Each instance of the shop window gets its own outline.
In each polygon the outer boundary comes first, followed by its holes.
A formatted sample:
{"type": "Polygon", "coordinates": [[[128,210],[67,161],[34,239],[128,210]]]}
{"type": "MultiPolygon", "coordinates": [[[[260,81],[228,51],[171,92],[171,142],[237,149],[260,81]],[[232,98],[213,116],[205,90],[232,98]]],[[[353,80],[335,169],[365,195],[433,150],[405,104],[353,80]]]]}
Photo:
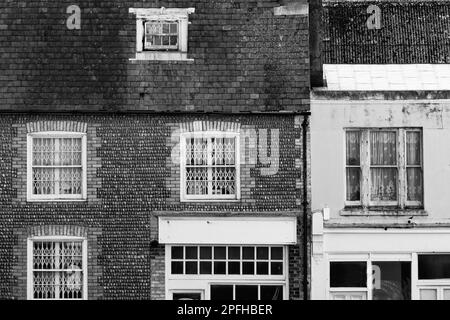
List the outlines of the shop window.
{"type": "Polygon", "coordinates": [[[249,285],[234,284],[230,285],[211,285],[210,289],[211,293],[211,300],[283,300],[283,286],[279,285],[264,285],[260,284],[256,285],[249,285]]]}
{"type": "Polygon", "coordinates": [[[372,262],[373,278],[373,287],[372,300],[411,300],[411,262],[372,262]]]}
{"type": "Polygon", "coordinates": [[[330,287],[366,287],[367,285],[366,266],[366,262],[330,262],[330,287]]]}
{"type": "Polygon", "coordinates": [[[385,261],[377,262],[353,261],[351,262],[330,262],[330,297],[334,300],[363,300],[367,299],[378,300],[411,300],[411,262],[407,261],[385,261]],[[372,271],[369,278],[368,277],[370,270],[372,271]]]}
{"type": "Polygon", "coordinates": [[[450,254],[422,254],[418,256],[418,270],[419,280],[430,279],[450,279],[450,254]]]}
{"type": "Polygon", "coordinates": [[[282,276],[284,273],[284,252],[283,247],[279,246],[171,246],[171,274],[190,275],[205,275],[209,274],[218,275],[261,275],[282,276]]]}

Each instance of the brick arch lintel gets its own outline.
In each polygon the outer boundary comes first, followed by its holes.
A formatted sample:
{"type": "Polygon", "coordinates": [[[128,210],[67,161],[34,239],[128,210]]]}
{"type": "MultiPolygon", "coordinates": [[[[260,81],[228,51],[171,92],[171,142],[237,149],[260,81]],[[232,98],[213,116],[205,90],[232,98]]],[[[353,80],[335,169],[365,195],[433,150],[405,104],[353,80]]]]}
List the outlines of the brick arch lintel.
{"type": "Polygon", "coordinates": [[[56,121],[42,121],[30,122],[26,124],[27,129],[27,133],[39,132],[48,131],[59,131],[74,132],[87,133],[87,123],[80,122],[74,121],[64,121],[58,120],[56,121]]]}
{"type": "Polygon", "coordinates": [[[32,226],[27,229],[27,233],[28,237],[47,236],[71,236],[82,237],[86,238],[88,234],[88,230],[86,227],[74,225],[41,225],[39,226],[32,226]]]}
{"type": "Polygon", "coordinates": [[[213,131],[218,131],[233,132],[240,133],[241,124],[237,122],[213,121],[193,121],[180,124],[180,132],[192,132],[213,131]]]}

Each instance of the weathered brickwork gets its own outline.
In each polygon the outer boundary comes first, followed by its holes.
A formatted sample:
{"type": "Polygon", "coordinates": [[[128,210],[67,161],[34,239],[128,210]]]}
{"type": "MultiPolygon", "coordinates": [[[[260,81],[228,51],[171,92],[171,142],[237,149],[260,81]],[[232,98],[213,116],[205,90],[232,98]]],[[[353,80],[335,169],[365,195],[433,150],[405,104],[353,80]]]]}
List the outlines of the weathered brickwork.
{"type": "MultiPolygon", "coordinates": [[[[295,166],[302,158],[302,116],[287,115],[254,115],[134,114],[98,114],[62,115],[2,114],[0,118],[0,134],[2,141],[0,152],[1,165],[0,184],[0,254],[0,298],[22,298],[25,291],[23,273],[27,271],[22,252],[24,240],[29,228],[37,226],[79,226],[92,233],[96,240],[89,241],[88,254],[94,254],[96,262],[88,273],[95,277],[89,288],[89,298],[116,299],[161,299],[165,298],[164,277],[164,247],[157,244],[157,216],[162,214],[183,215],[232,215],[253,216],[298,215],[299,243],[289,249],[289,278],[291,299],[301,299],[303,295],[301,286],[303,274],[302,264],[303,240],[302,236],[303,224],[303,166],[295,166]],[[171,157],[172,147],[166,143],[171,138],[172,128],[198,121],[221,122],[239,124],[241,129],[245,127],[279,130],[279,168],[275,174],[268,176],[262,175],[260,169],[268,166],[258,162],[247,171],[241,170],[241,180],[255,181],[247,197],[232,203],[219,202],[207,203],[173,201],[172,186],[166,183],[172,172],[172,166],[166,160],[171,157]],[[27,145],[19,142],[27,134],[26,123],[73,121],[85,124],[88,142],[95,151],[94,164],[100,159],[96,172],[96,179],[88,180],[88,189],[95,185],[97,201],[88,201],[31,203],[24,201],[16,201],[18,192],[23,186],[23,181],[15,177],[17,170],[11,165],[27,145]]],[[[273,147],[269,139],[269,155],[273,147]]]]}
{"type": "Polygon", "coordinates": [[[59,111],[129,110],[235,112],[276,111],[283,110],[296,111],[309,110],[309,78],[308,15],[275,16],[273,9],[285,1],[272,0],[164,0],[139,1],[123,0],[84,0],[76,2],[81,9],[81,30],[68,30],[66,26],[67,6],[75,4],[72,0],[51,1],[47,0],[15,0],[0,2],[0,109],[16,111],[36,110],[59,111]],[[128,12],[129,8],[161,8],[195,8],[195,12],[189,16],[188,57],[195,61],[129,61],[135,56],[136,40],[136,17],[128,12]]]}

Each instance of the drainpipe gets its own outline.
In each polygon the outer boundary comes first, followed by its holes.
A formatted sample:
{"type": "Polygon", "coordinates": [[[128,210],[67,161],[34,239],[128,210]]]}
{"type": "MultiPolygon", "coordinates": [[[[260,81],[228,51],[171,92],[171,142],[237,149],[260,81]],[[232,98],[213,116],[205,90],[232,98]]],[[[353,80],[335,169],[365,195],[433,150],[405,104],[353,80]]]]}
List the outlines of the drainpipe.
{"type": "Polygon", "coordinates": [[[322,53],[323,55],[322,44],[322,0],[309,0],[309,36],[310,58],[310,87],[322,87],[324,84],[323,78],[323,74],[322,53]]]}
{"type": "Polygon", "coordinates": [[[302,201],[303,211],[303,271],[304,275],[303,280],[303,300],[309,300],[309,283],[308,279],[309,275],[309,249],[310,245],[309,240],[309,220],[308,209],[309,205],[308,196],[308,155],[307,150],[308,144],[307,137],[309,124],[309,120],[310,112],[304,114],[304,118],[302,123],[303,153],[303,197],[302,201]]]}

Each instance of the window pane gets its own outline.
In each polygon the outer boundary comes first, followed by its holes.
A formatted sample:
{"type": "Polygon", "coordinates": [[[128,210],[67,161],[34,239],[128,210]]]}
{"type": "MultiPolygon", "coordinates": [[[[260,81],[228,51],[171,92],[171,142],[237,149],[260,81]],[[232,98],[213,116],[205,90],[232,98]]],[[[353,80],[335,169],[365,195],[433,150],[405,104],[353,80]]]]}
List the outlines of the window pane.
{"type": "Polygon", "coordinates": [[[170,44],[169,37],[170,36],[162,36],[162,43],[164,46],[168,46],[170,44]]]}
{"type": "Polygon", "coordinates": [[[260,289],[260,300],[283,300],[283,287],[281,286],[261,286],[260,289]]]}
{"type": "Polygon", "coordinates": [[[167,34],[170,32],[170,25],[166,23],[165,22],[162,26],[162,28],[163,26],[162,33],[167,34]]]}
{"type": "Polygon", "coordinates": [[[397,168],[370,168],[371,176],[371,188],[370,192],[372,201],[397,201],[397,168]]]}
{"type": "Polygon", "coordinates": [[[233,285],[211,285],[211,300],[233,300],[233,285]]]}
{"type": "Polygon", "coordinates": [[[416,131],[410,131],[406,133],[406,153],[407,165],[420,165],[421,163],[421,143],[420,132],[416,131]]]}
{"type": "Polygon", "coordinates": [[[172,274],[183,274],[183,262],[176,262],[174,260],[171,264],[171,268],[172,274]]]}
{"type": "Polygon", "coordinates": [[[443,300],[450,300],[450,289],[444,289],[443,292],[443,300]]]}
{"type": "Polygon", "coordinates": [[[407,200],[410,201],[417,201],[421,202],[422,200],[422,169],[420,168],[407,168],[407,200]]]}
{"type": "Polygon", "coordinates": [[[330,262],[330,287],[367,287],[366,262],[330,262]]]}
{"type": "Polygon", "coordinates": [[[200,264],[200,274],[211,274],[212,272],[212,262],[207,262],[201,261],[200,264]]]}
{"type": "Polygon", "coordinates": [[[257,259],[268,259],[268,247],[257,247],[257,259]]]}
{"type": "Polygon", "coordinates": [[[240,247],[229,247],[228,250],[228,259],[233,260],[239,260],[240,258],[240,247]]]}
{"type": "Polygon", "coordinates": [[[418,256],[418,269],[419,279],[450,279],[450,254],[425,254],[418,256]]]}
{"type": "Polygon", "coordinates": [[[236,300],[258,300],[258,286],[256,285],[236,285],[236,289],[235,287],[236,293],[236,300]]]}
{"type": "Polygon", "coordinates": [[[228,274],[240,274],[240,262],[229,262],[228,265],[228,274]]]}
{"type": "Polygon", "coordinates": [[[254,266],[254,262],[243,262],[243,272],[241,273],[246,274],[255,274],[254,266]]]}
{"type": "Polygon", "coordinates": [[[257,273],[258,275],[262,275],[269,274],[268,266],[268,262],[257,262],[257,273]]]}
{"type": "Polygon", "coordinates": [[[254,250],[256,249],[253,247],[243,247],[243,259],[248,260],[253,260],[255,257],[254,250]]]}
{"type": "Polygon", "coordinates": [[[207,179],[208,175],[206,168],[202,168],[186,167],[186,194],[191,195],[203,195],[208,194],[208,183],[207,179]]]}
{"type": "Polygon", "coordinates": [[[359,165],[360,163],[360,132],[358,131],[347,131],[346,134],[346,164],[349,165],[359,165]]]}
{"type": "Polygon", "coordinates": [[[283,263],[281,262],[271,262],[271,274],[274,275],[282,275],[283,273],[283,263]]]}
{"type": "Polygon", "coordinates": [[[271,250],[271,259],[274,260],[282,260],[283,258],[283,248],[281,247],[272,247],[271,250]]]}
{"type": "Polygon", "coordinates": [[[186,269],[186,274],[197,274],[198,272],[198,265],[196,261],[194,262],[189,262],[189,261],[185,263],[186,269]]]}
{"type": "Polygon", "coordinates": [[[183,247],[181,246],[176,246],[171,248],[171,258],[174,259],[183,259],[183,247]]]}
{"type": "Polygon", "coordinates": [[[373,291],[373,300],[411,300],[411,262],[373,262],[373,276],[374,280],[373,291]]]}
{"type": "Polygon", "coordinates": [[[186,140],[186,164],[189,165],[195,166],[203,165],[207,165],[207,138],[190,138],[186,140]]]}
{"type": "Polygon", "coordinates": [[[170,45],[172,46],[176,46],[178,41],[178,37],[176,36],[170,36],[170,45]]]}
{"type": "Polygon", "coordinates": [[[151,44],[158,46],[162,45],[162,37],[160,36],[152,36],[150,39],[150,45],[153,45],[151,44]]]}
{"type": "Polygon", "coordinates": [[[226,274],[226,262],[214,262],[214,274],[226,274]]]}
{"type": "Polygon", "coordinates": [[[359,201],[360,199],[360,169],[358,166],[357,168],[353,167],[350,167],[346,169],[346,179],[347,183],[346,188],[346,200],[349,201],[359,201]]]}
{"type": "Polygon", "coordinates": [[[437,300],[437,290],[435,289],[420,289],[420,300],[437,300]]]}
{"type": "Polygon", "coordinates": [[[226,247],[222,247],[222,246],[220,247],[214,247],[214,259],[225,259],[226,257],[226,247]]]}
{"type": "Polygon", "coordinates": [[[234,195],[236,191],[235,192],[236,182],[236,167],[221,167],[217,168],[212,168],[212,190],[213,194],[218,195],[234,195]]]}
{"type": "Polygon", "coordinates": [[[394,165],[397,163],[396,140],[396,132],[380,131],[370,131],[370,149],[371,165],[394,165]]]}
{"type": "Polygon", "coordinates": [[[186,249],[186,259],[197,259],[197,247],[195,246],[187,246],[186,249]]]}
{"type": "Polygon", "coordinates": [[[177,33],[178,25],[175,23],[171,23],[170,26],[170,32],[171,34],[175,34],[177,33]]]}
{"type": "Polygon", "coordinates": [[[200,259],[211,259],[212,257],[212,247],[200,247],[200,259]]]}

